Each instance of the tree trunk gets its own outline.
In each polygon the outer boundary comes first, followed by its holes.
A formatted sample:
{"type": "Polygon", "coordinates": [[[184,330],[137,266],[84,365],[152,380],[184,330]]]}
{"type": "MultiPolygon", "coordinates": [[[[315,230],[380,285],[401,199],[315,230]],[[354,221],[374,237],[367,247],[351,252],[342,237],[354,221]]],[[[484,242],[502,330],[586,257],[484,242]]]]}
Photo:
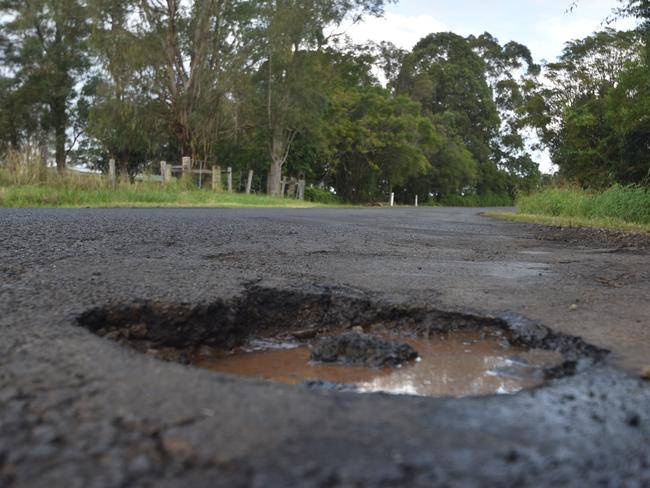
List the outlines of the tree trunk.
{"type": "Polygon", "coordinates": [[[56,144],[55,149],[57,169],[60,174],[64,174],[66,163],[66,153],[65,149],[66,137],[66,130],[65,125],[61,125],[57,124],[55,128],[55,134],[56,144]]]}
{"type": "Polygon", "coordinates": [[[41,163],[44,168],[47,168],[49,163],[48,159],[49,159],[48,137],[48,133],[41,129],[39,137],[39,150],[41,159],[41,163]]]}
{"type": "Polygon", "coordinates": [[[66,103],[65,99],[57,99],[51,106],[54,123],[55,139],[55,157],[58,173],[63,174],[64,173],[66,164],[66,130],[67,126],[66,103]]]}
{"type": "Polygon", "coordinates": [[[274,196],[279,196],[281,191],[282,165],[282,161],[272,160],[271,165],[268,172],[267,183],[267,194],[274,196]]]}
{"type": "Polygon", "coordinates": [[[286,144],[285,140],[281,131],[276,128],[272,139],[270,148],[271,164],[268,172],[267,185],[267,194],[274,196],[280,196],[281,191],[282,167],[287,157],[286,144]]]}

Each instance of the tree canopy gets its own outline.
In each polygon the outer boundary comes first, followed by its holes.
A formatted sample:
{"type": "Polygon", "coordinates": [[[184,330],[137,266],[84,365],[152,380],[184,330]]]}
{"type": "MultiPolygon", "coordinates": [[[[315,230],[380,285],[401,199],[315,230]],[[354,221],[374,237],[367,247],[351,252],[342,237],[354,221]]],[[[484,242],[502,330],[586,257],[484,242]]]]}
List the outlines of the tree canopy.
{"type": "Polygon", "coordinates": [[[105,170],[109,157],[118,160],[120,170],[132,174],[187,155],[205,165],[233,166],[235,172],[256,171],[256,188],[277,195],[282,177],[304,173],[312,183],[355,203],[383,199],[392,191],[405,202],[417,194],[422,201],[462,195],[503,195],[509,197],[537,187],[541,178],[533,149],[548,149],[562,176],[586,186],[649,182],[650,9],[648,0],[625,0],[613,14],[637,17],[640,26],[631,32],[608,29],[568,43],[560,59],[539,67],[528,47],[516,42],[502,43],[488,32],[466,37],[449,32],[429,34],[408,51],[386,43],[355,46],[339,34],[343,23],[381,14],[389,0],[261,0],[238,2],[227,0],[0,0],[0,55],[5,68],[0,75],[0,151],[36,145],[46,161],[51,153],[60,171],[68,164],[84,164],[105,170]]]}

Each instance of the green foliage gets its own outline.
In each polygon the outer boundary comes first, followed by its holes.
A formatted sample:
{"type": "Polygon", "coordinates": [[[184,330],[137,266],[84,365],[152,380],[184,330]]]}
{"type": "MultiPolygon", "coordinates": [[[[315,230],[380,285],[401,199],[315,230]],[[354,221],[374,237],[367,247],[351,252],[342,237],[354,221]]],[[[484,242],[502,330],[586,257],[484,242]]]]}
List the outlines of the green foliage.
{"type": "Polygon", "coordinates": [[[646,184],[650,173],[650,160],[647,143],[650,138],[649,113],[650,71],[643,55],[644,37],[637,31],[623,32],[607,29],[586,38],[568,43],[559,62],[548,65],[547,76],[551,84],[540,89],[536,96],[532,97],[528,106],[530,117],[538,127],[543,142],[550,150],[553,161],[559,166],[561,176],[585,188],[606,188],[614,183],[627,184],[646,184]]]}
{"type": "Polygon", "coordinates": [[[617,14],[621,16],[633,17],[639,20],[638,32],[639,32],[644,40],[644,58],[646,66],[650,66],[650,0],[618,0],[625,5],[617,10],[617,14]]]}
{"type": "Polygon", "coordinates": [[[578,187],[565,187],[548,189],[528,196],[524,196],[518,199],[517,206],[521,213],[568,217],[581,217],[589,219],[613,219],[628,223],[643,224],[650,224],[650,192],[647,188],[632,186],[621,186],[617,185],[601,192],[585,190],[578,187]]]}
{"type": "Polygon", "coordinates": [[[414,47],[413,52],[405,59],[399,76],[396,83],[397,92],[409,95],[421,103],[434,122],[450,128],[460,137],[477,161],[488,160],[490,155],[489,141],[496,133],[499,121],[495,103],[486,78],[486,63],[479,55],[475,53],[467,39],[452,33],[429,34],[414,47]]]}
{"type": "Polygon", "coordinates": [[[370,87],[336,92],[332,97],[326,132],[330,144],[331,162],[334,186],[341,197],[349,201],[358,202],[383,197],[394,186],[402,185],[410,178],[424,172],[430,167],[426,155],[436,142],[432,126],[427,118],[422,116],[420,105],[405,97],[392,97],[386,90],[370,87]]]}
{"type": "Polygon", "coordinates": [[[68,130],[76,127],[75,100],[78,96],[76,85],[88,67],[86,49],[90,28],[87,18],[86,3],[80,0],[35,0],[28,2],[21,0],[4,0],[0,6],[2,31],[6,34],[8,39],[4,62],[16,72],[16,94],[22,101],[22,115],[29,111],[27,107],[38,110],[33,115],[42,131],[54,131],[56,160],[59,170],[64,168],[67,154],[68,130]]]}
{"type": "Polygon", "coordinates": [[[286,0],[257,2],[253,17],[245,36],[251,41],[251,49],[258,68],[253,77],[251,97],[257,107],[255,121],[268,149],[269,168],[266,191],[271,194],[279,194],[281,173],[297,134],[307,130],[320,120],[325,105],[324,86],[327,76],[323,64],[322,49],[325,44],[325,30],[338,25],[349,15],[353,15],[358,19],[365,14],[377,15],[382,12],[386,0],[320,0],[316,1],[286,0]]]}
{"type": "Polygon", "coordinates": [[[320,203],[327,204],[337,204],[342,203],[340,198],[335,194],[328,190],[316,187],[309,187],[305,189],[305,198],[307,201],[320,203]]]}
{"type": "Polygon", "coordinates": [[[607,94],[605,119],[612,130],[612,135],[605,140],[609,143],[607,149],[603,153],[611,152],[611,172],[615,181],[624,184],[650,184],[650,153],[649,149],[650,133],[650,73],[647,65],[642,64],[631,66],[621,73],[617,85],[607,94]]]}
{"type": "MultiPolygon", "coordinates": [[[[160,159],[178,165],[182,156],[191,156],[197,165],[232,167],[236,182],[254,170],[253,189],[277,194],[281,177],[305,173],[309,181],[335,190],[336,199],[357,202],[384,200],[393,190],[399,202],[411,202],[416,194],[424,201],[466,194],[509,195],[536,187],[539,173],[525,146],[523,131],[533,120],[525,109],[532,102],[537,71],[528,48],[513,41],[502,46],[491,34],[463,37],[449,33],[427,35],[410,53],[385,43],[375,46],[354,46],[326,34],[353,17],[381,14],[389,0],[334,0],[233,2],[228,0],[180,2],[105,0],[0,0],[1,56],[8,69],[0,82],[0,151],[16,150],[34,143],[43,157],[54,149],[60,169],[67,163],[83,163],[106,172],[108,159],[116,159],[121,175],[157,170],[160,159]],[[390,81],[388,89],[382,88],[374,73],[381,66],[390,81]]],[[[642,129],[630,116],[621,140],[630,140],[642,129]]],[[[603,107],[603,117],[615,117],[609,105],[603,107]]],[[[327,199],[335,197],[314,191],[312,198],[327,199]]]]}
{"type": "Polygon", "coordinates": [[[530,180],[538,179],[539,169],[525,149],[523,131],[529,123],[525,115],[525,103],[539,69],[532,61],[531,54],[525,46],[512,42],[502,46],[489,34],[465,38],[452,33],[430,34],[418,43],[412,52],[405,57],[399,75],[393,82],[397,92],[406,94],[421,102],[431,121],[445,141],[439,153],[431,156],[432,168],[426,180],[410,183],[408,188],[420,192],[425,191],[436,195],[459,194],[466,188],[471,188],[482,194],[496,193],[511,194],[519,187],[531,186],[530,180]],[[514,73],[523,69],[524,65],[528,76],[521,80],[516,79],[514,73]]]}

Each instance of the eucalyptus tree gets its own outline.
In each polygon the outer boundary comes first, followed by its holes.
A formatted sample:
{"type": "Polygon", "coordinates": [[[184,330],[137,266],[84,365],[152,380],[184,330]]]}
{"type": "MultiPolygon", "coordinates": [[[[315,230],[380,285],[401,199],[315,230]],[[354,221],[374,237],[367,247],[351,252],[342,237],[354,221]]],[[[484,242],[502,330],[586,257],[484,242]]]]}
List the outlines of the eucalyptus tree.
{"type": "Polygon", "coordinates": [[[618,151],[619,157],[616,166],[616,172],[620,180],[650,185],[650,0],[628,0],[622,13],[636,18],[639,22],[638,31],[641,37],[644,48],[642,62],[632,66],[621,75],[620,83],[611,93],[610,113],[611,117],[616,120],[618,151]]]}
{"type": "MultiPolygon", "coordinates": [[[[531,52],[525,45],[512,41],[502,45],[489,32],[476,37],[471,35],[467,39],[473,49],[486,63],[486,78],[489,83],[500,120],[497,136],[491,142],[492,153],[491,158],[497,168],[506,172],[511,180],[511,186],[530,188],[539,180],[539,168],[530,155],[526,142],[528,134],[533,127],[528,117],[527,108],[528,100],[533,96],[540,85],[539,78],[541,67],[533,61],[531,52]]],[[[510,188],[511,194],[515,188],[510,188]]]]}
{"type": "MultiPolygon", "coordinates": [[[[548,66],[551,86],[541,90],[531,102],[530,113],[563,176],[587,186],[605,186],[615,183],[650,184],[650,46],[650,0],[618,0],[619,6],[613,9],[607,23],[625,17],[638,19],[638,28],[625,32],[607,29],[581,40],[568,43],[559,61],[548,66]]],[[[569,11],[579,8],[580,0],[574,0],[569,3],[569,11]]]]}
{"type": "Polygon", "coordinates": [[[297,134],[307,129],[318,120],[318,114],[324,107],[319,71],[323,69],[320,58],[309,54],[320,51],[329,43],[330,37],[326,32],[334,30],[346,19],[358,19],[365,15],[380,15],[387,0],[260,0],[257,4],[255,17],[248,31],[248,44],[254,46],[253,52],[256,60],[255,95],[259,126],[263,131],[269,159],[267,186],[268,194],[279,195],[283,167],[288,157],[297,134]]]}
{"type": "Polygon", "coordinates": [[[621,177],[625,171],[617,170],[615,166],[622,168],[621,157],[626,150],[619,145],[627,138],[621,131],[620,107],[636,106],[635,112],[644,105],[639,86],[629,86],[632,79],[639,80],[637,76],[627,78],[625,97],[621,91],[622,74],[638,70],[642,60],[643,44],[638,32],[606,29],[585,38],[569,42],[557,62],[548,64],[545,71],[546,83],[540,86],[536,95],[529,100],[529,113],[531,120],[537,127],[543,143],[549,148],[553,162],[559,166],[562,176],[586,186],[606,186],[616,182],[633,182],[634,178],[621,177]],[[618,101],[613,103],[615,93],[618,101]]]}
{"type": "Polygon", "coordinates": [[[170,132],[178,143],[178,152],[196,157],[207,157],[218,132],[221,107],[228,90],[227,78],[230,72],[237,69],[230,64],[237,51],[241,39],[239,23],[248,20],[239,18],[249,9],[249,2],[237,2],[230,0],[197,0],[189,3],[178,0],[136,0],[135,5],[140,21],[135,30],[145,54],[143,76],[151,88],[151,97],[162,102],[165,111],[159,115],[167,121],[170,132]]]}
{"type": "Polygon", "coordinates": [[[325,129],[329,144],[329,151],[333,186],[344,199],[357,202],[383,198],[395,188],[403,185],[412,177],[426,173],[430,168],[428,157],[438,140],[431,123],[421,112],[421,105],[404,96],[392,97],[388,91],[378,87],[356,87],[333,94],[325,129]]]}
{"type": "MultiPolygon", "coordinates": [[[[409,96],[419,102],[435,126],[456,146],[464,147],[471,155],[473,169],[468,168],[466,158],[462,157],[463,165],[469,170],[460,172],[444,170],[449,174],[456,174],[468,184],[477,182],[465,177],[482,172],[481,168],[493,164],[491,160],[491,141],[498,135],[499,125],[499,116],[486,73],[486,62],[476,53],[468,40],[461,36],[451,33],[438,33],[429,35],[418,42],[411,53],[405,58],[395,84],[396,93],[409,96]]],[[[442,166],[454,163],[448,160],[437,160],[433,164],[442,166]]],[[[442,181],[439,188],[436,184],[430,191],[434,193],[440,193],[442,189],[442,181]]],[[[454,184],[450,187],[456,187],[460,185],[454,184]]]]}
{"type": "Polygon", "coordinates": [[[78,85],[88,68],[87,43],[90,32],[86,2],[82,0],[0,0],[1,27],[5,37],[5,61],[19,86],[23,107],[37,107],[42,109],[41,124],[45,130],[53,132],[55,141],[55,157],[58,170],[64,171],[68,152],[74,141],[69,144],[68,131],[72,126],[74,110],[73,105],[78,95],[78,85]]]}
{"type": "MultiPolygon", "coordinates": [[[[11,76],[0,76],[0,154],[5,153],[8,149],[19,150],[26,143],[33,142],[41,144],[41,148],[44,154],[47,148],[48,135],[43,126],[43,111],[40,106],[34,104],[34,94],[29,92],[17,79],[11,76]]],[[[46,163],[46,157],[42,161],[46,163]]]]}
{"type": "Polygon", "coordinates": [[[646,65],[650,66],[650,0],[625,0],[625,6],[618,12],[622,15],[631,16],[639,20],[640,24],[638,29],[642,36],[644,41],[645,50],[644,53],[646,65]]]}
{"type": "Polygon", "coordinates": [[[404,61],[409,54],[408,50],[396,46],[391,42],[387,41],[383,41],[378,44],[374,44],[376,59],[376,63],[380,69],[386,81],[386,85],[391,89],[394,89],[404,61]]]}
{"type": "Polygon", "coordinates": [[[477,161],[482,162],[490,159],[490,141],[495,135],[498,129],[499,121],[497,109],[486,76],[486,62],[474,52],[471,45],[465,38],[453,33],[438,33],[429,35],[418,42],[410,55],[406,57],[396,83],[397,93],[406,94],[419,101],[433,120],[452,127],[462,139],[477,161]]]}
{"type": "MultiPolygon", "coordinates": [[[[612,14],[609,18],[605,19],[606,23],[620,18],[627,17],[636,18],[639,22],[638,31],[642,36],[644,40],[644,53],[646,64],[650,65],[650,0],[617,0],[620,6],[612,9],[612,14]]],[[[580,0],[571,0],[569,4],[568,11],[574,11],[580,6],[580,0]]]]}
{"type": "Polygon", "coordinates": [[[146,157],[147,150],[155,146],[154,140],[161,131],[155,129],[155,125],[162,125],[158,120],[164,111],[159,103],[153,98],[148,54],[143,38],[133,25],[136,8],[135,3],[121,0],[89,0],[89,12],[92,22],[92,33],[89,44],[95,63],[86,83],[85,91],[91,100],[86,122],[86,157],[96,166],[105,169],[108,157],[116,159],[122,171],[132,173],[137,171],[146,157]],[[93,147],[99,154],[93,155],[93,147]]]}

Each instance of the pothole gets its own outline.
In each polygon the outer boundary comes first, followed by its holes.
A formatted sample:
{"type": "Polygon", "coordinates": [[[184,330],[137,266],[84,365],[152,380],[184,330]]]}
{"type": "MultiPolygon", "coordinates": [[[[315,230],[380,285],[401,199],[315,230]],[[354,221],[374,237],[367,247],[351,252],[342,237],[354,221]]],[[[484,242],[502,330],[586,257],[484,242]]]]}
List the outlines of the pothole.
{"type": "Polygon", "coordinates": [[[308,291],[278,290],[251,286],[243,296],[199,305],[146,302],[111,305],[90,310],[78,317],[78,323],[99,335],[151,356],[231,374],[260,378],[288,384],[362,393],[375,392],[429,396],[459,396],[515,393],[523,389],[540,385],[546,380],[572,374],[602,358],[607,352],[585,343],[579,338],[555,333],[520,316],[487,317],[425,308],[411,308],[374,301],[362,295],[351,295],[349,291],[314,288],[308,291]]]}
{"type": "MultiPolygon", "coordinates": [[[[230,351],[202,347],[191,359],[192,364],[220,372],[265,379],[293,385],[301,384],[314,388],[328,388],[366,393],[378,392],[424,396],[458,396],[496,394],[509,394],[544,383],[547,370],[563,365],[562,355],[556,352],[537,349],[532,350],[510,344],[501,330],[487,331],[457,330],[426,337],[382,333],[379,337],[390,339],[409,346],[409,355],[397,363],[373,363],[372,354],[362,348],[355,351],[361,359],[370,359],[367,364],[362,361],[350,362],[342,358],[336,361],[326,361],[315,355],[322,343],[317,340],[308,344],[292,341],[254,341],[230,351]]],[[[329,336],[325,342],[347,335],[343,332],[341,336],[329,336]]],[[[369,338],[375,334],[363,333],[369,338]]]]}

